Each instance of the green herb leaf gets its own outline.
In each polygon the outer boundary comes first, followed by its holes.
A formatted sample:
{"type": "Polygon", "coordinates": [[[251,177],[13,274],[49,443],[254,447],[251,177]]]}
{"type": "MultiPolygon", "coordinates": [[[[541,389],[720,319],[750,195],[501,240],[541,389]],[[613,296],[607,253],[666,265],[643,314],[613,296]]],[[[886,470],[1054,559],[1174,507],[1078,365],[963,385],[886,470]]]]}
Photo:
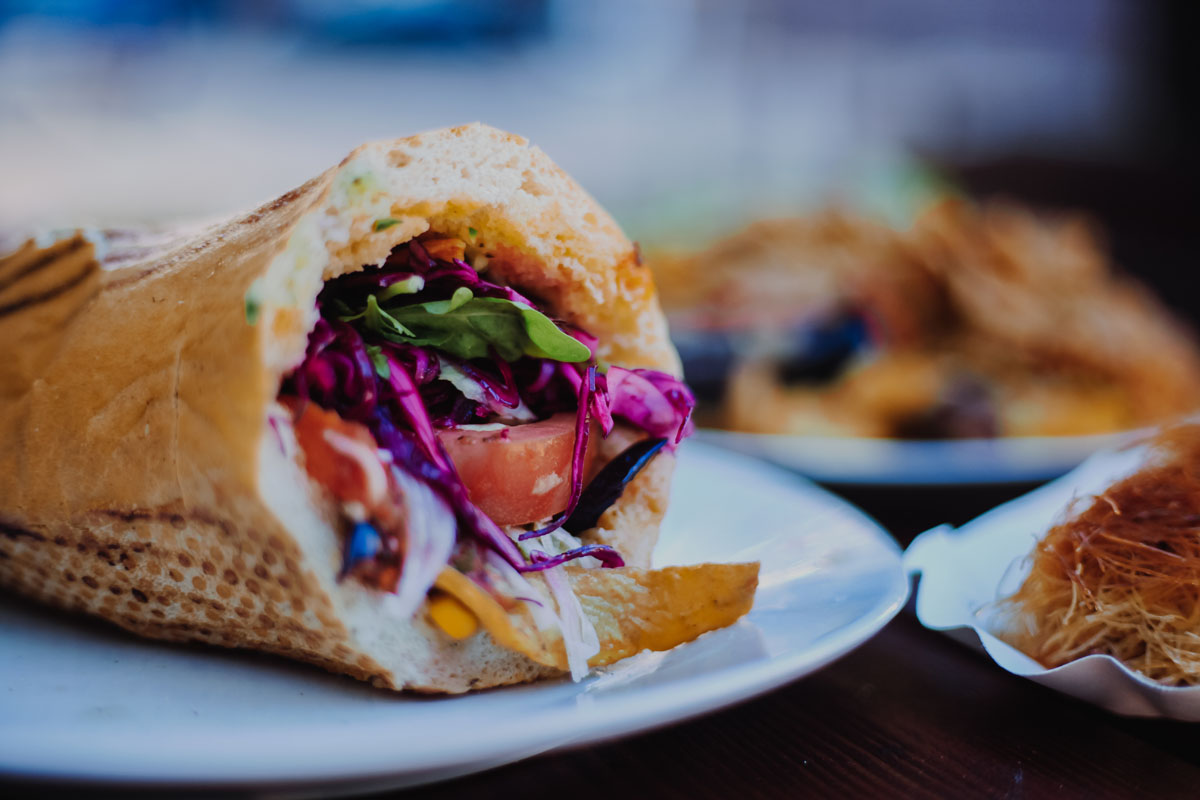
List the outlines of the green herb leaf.
{"type": "Polygon", "coordinates": [[[473,227],[469,227],[468,230],[469,236],[473,239],[478,235],[478,231],[473,227]]]}
{"type": "Polygon", "coordinates": [[[525,355],[567,362],[582,362],[591,358],[587,347],[559,329],[549,318],[527,305],[500,298],[476,298],[468,287],[459,287],[450,299],[398,306],[383,309],[374,295],[369,297],[363,319],[368,327],[388,340],[420,346],[434,347],[462,359],[485,358],[493,348],[501,358],[511,362],[525,355]]]}
{"type": "Polygon", "coordinates": [[[474,298],[473,292],[468,287],[460,287],[456,289],[449,302],[446,313],[452,312],[469,302],[474,298]]]}
{"type": "Polygon", "coordinates": [[[530,342],[526,349],[526,354],[536,357],[568,362],[578,362],[587,361],[590,357],[590,352],[586,346],[574,338],[563,332],[546,316],[535,310],[522,304],[514,303],[520,310],[530,342]]]}
{"type": "Polygon", "coordinates": [[[390,379],[390,366],[380,347],[376,345],[367,345],[366,350],[371,361],[378,376],[385,380],[390,379]]]}
{"type": "Polygon", "coordinates": [[[424,278],[419,275],[413,275],[403,280],[393,283],[387,287],[377,296],[379,301],[382,302],[400,295],[415,294],[424,288],[425,282],[424,278]]]}
{"type": "Polygon", "coordinates": [[[334,298],[330,304],[333,315],[344,321],[351,321],[360,319],[365,315],[365,310],[356,314],[345,301],[339,298],[334,298]]]}
{"type": "Polygon", "coordinates": [[[369,295],[367,301],[367,307],[362,317],[369,328],[378,332],[388,338],[398,341],[404,341],[406,337],[413,337],[415,334],[380,307],[374,295],[369,295]]]}
{"type": "Polygon", "coordinates": [[[257,298],[248,292],[244,299],[244,311],[246,322],[253,327],[257,322],[261,312],[261,306],[257,298]]]}
{"type": "Polygon", "coordinates": [[[401,221],[397,218],[387,218],[378,219],[374,222],[373,229],[376,232],[384,230],[397,224],[401,221]]]}

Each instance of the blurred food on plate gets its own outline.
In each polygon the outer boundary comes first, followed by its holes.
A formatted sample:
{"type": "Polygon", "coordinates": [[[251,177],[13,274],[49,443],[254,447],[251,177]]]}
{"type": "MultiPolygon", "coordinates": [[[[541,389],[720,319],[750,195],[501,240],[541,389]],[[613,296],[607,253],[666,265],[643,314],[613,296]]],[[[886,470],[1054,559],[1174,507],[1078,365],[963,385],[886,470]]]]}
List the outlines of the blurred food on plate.
{"type": "Polygon", "coordinates": [[[925,439],[1090,434],[1134,428],[1184,413],[1200,405],[1200,352],[1195,338],[1144,286],[1112,265],[1099,232],[1080,214],[1038,212],[1004,200],[972,201],[948,195],[931,204],[903,231],[833,208],[805,217],[759,221],[699,252],[663,252],[649,258],[689,380],[701,399],[701,423],[745,432],[925,439]]]}

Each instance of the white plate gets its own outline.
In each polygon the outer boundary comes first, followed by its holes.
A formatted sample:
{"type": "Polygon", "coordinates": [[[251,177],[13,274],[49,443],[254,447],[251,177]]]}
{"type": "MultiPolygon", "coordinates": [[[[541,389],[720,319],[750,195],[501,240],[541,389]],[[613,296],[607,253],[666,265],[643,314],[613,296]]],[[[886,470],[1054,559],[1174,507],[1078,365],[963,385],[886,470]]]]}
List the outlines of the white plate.
{"type": "Polygon", "coordinates": [[[912,485],[941,486],[1042,481],[1060,476],[1099,450],[1115,447],[1144,433],[1139,431],[1081,436],[1005,437],[986,439],[930,440],[904,440],[858,437],[834,437],[758,434],[706,429],[699,431],[698,439],[772,461],[819,481],[855,485],[912,485]]]}
{"type": "Polygon", "coordinates": [[[1146,454],[1143,446],[1097,454],[1071,473],[1035,491],[1000,506],[956,530],[946,526],[926,532],[913,541],[903,558],[909,571],[921,574],[916,606],[918,618],[928,628],[945,631],[968,644],[982,647],[1002,669],[1120,714],[1135,716],[1158,716],[1200,722],[1200,687],[1167,687],[1153,681],[1106,655],[1090,655],[1050,670],[987,631],[979,612],[994,600],[1015,590],[1028,572],[1019,566],[1034,544],[1062,515],[1072,500],[1095,494],[1138,467],[1146,454]]]}
{"type": "Polygon", "coordinates": [[[690,717],[768,690],[820,668],[869,638],[901,608],[909,592],[897,546],[879,526],[854,508],[798,478],[726,451],[688,442],[680,459],[672,506],[655,559],[661,564],[761,559],[764,563],[755,608],[743,621],[665,654],[643,654],[576,683],[556,681],[450,698],[403,697],[278,659],[196,647],[168,646],[141,641],[108,628],[5,599],[0,608],[0,773],[113,782],[272,786],[318,792],[410,785],[481,769],[554,748],[612,737],[690,717]]]}

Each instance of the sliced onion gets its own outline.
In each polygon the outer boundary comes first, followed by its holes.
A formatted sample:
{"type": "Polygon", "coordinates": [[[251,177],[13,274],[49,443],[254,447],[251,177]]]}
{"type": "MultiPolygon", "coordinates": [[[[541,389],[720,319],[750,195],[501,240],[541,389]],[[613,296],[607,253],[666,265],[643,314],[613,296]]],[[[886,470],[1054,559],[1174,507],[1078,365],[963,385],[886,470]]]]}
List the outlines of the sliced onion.
{"type": "MultiPolygon", "coordinates": [[[[594,626],[584,613],[577,597],[571,589],[567,579],[560,567],[548,568],[542,573],[558,607],[558,615],[568,667],[574,681],[582,680],[590,670],[588,663],[590,658],[600,652],[600,643],[594,626]]],[[[536,561],[541,551],[535,551],[534,556],[536,561]]]]}
{"type": "Polygon", "coordinates": [[[405,514],[405,528],[404,549],[399,580],[395,592],[395,600],[390,602],[392,613],[407,620],[415,613],[439,574],[449,560],[455,545],[457,528],[455,515],[444,501],[427,486],[393,465],[391,472],[403,498],[405,514]]]}

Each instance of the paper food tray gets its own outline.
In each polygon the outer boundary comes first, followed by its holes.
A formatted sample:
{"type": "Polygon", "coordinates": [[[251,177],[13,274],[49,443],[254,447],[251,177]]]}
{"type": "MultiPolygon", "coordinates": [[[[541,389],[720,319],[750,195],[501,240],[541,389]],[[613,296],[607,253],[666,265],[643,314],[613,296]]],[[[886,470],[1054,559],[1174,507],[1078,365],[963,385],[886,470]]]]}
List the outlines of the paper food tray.
{"type": "Polygon", "coordinates": [[[1031,551],[1034,544],[1057,521],[1074,498],[1093,494],[1135,470],[1146,456],[1146,446],[1135,446],[1120,450],[1099,453],[1068,474],[1028,494],[1000,506],[957,529],[942,525],[919,536],[906,551],[903,562],[910,574],[921,574],[916,603],[918,619],[927,628],[945,631],[973,631],[988,656],[1007,671],[1123,715],[1200,721],[1200,687],[1164,687],[1105,655],[1088,656],[1050,670],[982,628],[981,608],[1015,589],[1025,574],[1018,562],[1031,551]]]}

